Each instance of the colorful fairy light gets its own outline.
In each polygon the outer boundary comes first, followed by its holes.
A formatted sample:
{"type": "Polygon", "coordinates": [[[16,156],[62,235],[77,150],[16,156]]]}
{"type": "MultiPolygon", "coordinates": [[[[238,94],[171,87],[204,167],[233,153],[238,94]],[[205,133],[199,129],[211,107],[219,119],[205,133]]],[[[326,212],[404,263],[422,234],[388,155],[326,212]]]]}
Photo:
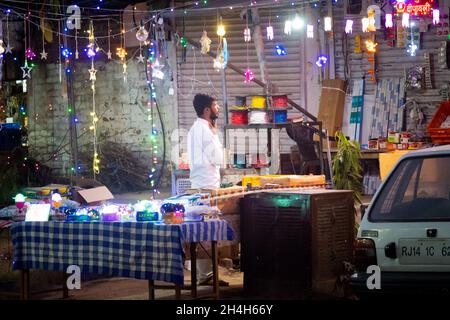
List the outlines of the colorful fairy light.
{"type": "Polygon", "coordinates": [[[127,54],[126,50],[124,48],[120,47],[118,47],[116,51],[117,56],[122,60],[124,60],[127,54]]]}
{"type": "Polygon", "coordinates": [[[314,37],[314,27],[315,26],[311,25],[308,24],[306,28],[307,32],[307,38],[313,39],[314,37]]]}
{"type": "Polygon", "coordinates": [[[345,33],[347,34],[351,34],[352,32],[353,24],[353,20],[349,19],[346,20],[345,33]]]}
{"type": "Polygon", "coordinates": [[[145,28],[143,24],[141,24],[141,25],[137,32],[136,33],[136,37],[138,41],[143,42],[147,40],[148,36],[149,35],[147,30],[145,28]]]}
{"type": "Polygon", "coordinates": [[[388,28],[392,28],[393,26],[393,17],[391,13],[389,13],[385,15],[385,27],[388,28]]]}

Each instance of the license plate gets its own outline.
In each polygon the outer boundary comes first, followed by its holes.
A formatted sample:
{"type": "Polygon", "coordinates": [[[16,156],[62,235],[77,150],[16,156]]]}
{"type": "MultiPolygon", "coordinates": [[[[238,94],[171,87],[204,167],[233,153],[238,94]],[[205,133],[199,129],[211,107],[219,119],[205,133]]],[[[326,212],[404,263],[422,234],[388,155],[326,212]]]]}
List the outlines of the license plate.
{"type": "Polygon", "coordinates": [[[399,239],[398,254],[400,264],[411,265],[428,265],[432,264],[441,265],[450,265],[450,239],[399,239]]]}

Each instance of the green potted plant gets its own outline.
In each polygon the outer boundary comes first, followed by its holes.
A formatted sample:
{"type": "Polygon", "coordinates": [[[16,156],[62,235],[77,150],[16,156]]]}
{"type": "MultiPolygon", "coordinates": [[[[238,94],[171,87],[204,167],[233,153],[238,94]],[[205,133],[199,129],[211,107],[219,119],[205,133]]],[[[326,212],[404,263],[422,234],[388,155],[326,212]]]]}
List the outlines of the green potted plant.
{"type": "Polygon", "coordinates": [[[362,203],[361,199],[362,181],[362,167],[360,162],[361,154],[359,142],[348,140],[344,134],[340,131],[335,134],[338,148],[337,153],[332,161],[332,166],[334,185],[336,189],[345,190],[353,190],[355,201],[360,204],[362,203]]]}

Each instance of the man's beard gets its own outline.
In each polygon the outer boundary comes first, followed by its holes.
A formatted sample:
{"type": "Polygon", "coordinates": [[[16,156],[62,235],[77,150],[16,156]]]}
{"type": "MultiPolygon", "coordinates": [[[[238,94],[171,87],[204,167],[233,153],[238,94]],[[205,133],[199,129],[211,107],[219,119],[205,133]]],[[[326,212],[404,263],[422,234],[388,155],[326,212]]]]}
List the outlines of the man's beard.
{"type": "Polygon", "coordinates": [[[211,122],[212,120],[214,122],[217,118],[218,120],[218,115],[212,112],[210,115],[211,122]]]}

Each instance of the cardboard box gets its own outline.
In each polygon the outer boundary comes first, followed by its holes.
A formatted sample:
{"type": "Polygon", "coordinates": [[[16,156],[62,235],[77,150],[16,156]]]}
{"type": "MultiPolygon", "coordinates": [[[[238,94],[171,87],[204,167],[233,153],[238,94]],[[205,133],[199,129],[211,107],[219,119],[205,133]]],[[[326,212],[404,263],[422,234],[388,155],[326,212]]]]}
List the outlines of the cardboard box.
{"type": "Polygon", "coordinates": [[[323,129],[328,129],[328,135],[332,137],[338,131],[342,130],[342,125],[344,110],[345,98],[345,94],[347,86],[346,80],[335,79],[331,80],[323,80],[322,85],[318,115],[318,121],[322,121],[323,129]]]}
{"type": "Polygon", "coordinates": [[[114,199],[114,197],[107,187],[103,186],[94,188],[78,190],[77,192],[79,196],[78,202],[81,202],[82,204],[86,204],[94,206],[99,205],[101,205],[103,201],[114,199]]]}

